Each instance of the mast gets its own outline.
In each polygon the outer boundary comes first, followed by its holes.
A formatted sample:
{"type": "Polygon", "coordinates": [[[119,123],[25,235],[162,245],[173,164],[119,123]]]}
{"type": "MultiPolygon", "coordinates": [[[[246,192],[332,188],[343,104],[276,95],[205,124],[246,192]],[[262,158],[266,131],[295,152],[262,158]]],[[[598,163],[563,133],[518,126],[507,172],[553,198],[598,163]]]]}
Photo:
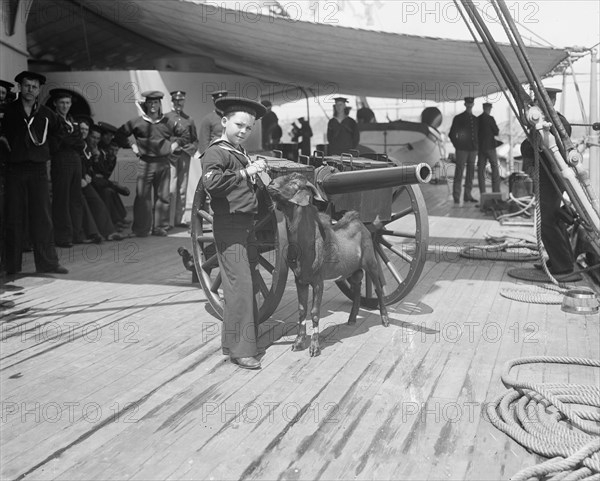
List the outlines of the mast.
{"type": "MultiPolygon", "coordinates": [[[[590,177],[590,181],[597,189],[600,184],[600,132],[595,130],[590,130],[589,164],[588,169],[590,177]]],[[[591,50],[590,96],[590,123],[592,124],[599,121],[598,104],[598,82],[597,69],[598,63],[597,50],[594,46],[591,50]]]]}

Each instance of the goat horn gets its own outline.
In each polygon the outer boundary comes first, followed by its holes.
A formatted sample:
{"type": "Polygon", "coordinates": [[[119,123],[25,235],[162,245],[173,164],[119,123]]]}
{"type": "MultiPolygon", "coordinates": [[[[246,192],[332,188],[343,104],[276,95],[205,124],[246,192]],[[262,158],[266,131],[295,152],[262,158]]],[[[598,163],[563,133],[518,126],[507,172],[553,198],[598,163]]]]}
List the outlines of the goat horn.
{"type": "Polygon", "coordinates": [[[320,193],[316,186],[309,182],[306,182],[306,186],[310,188],[312,190],[314,199],[318,200],[319,201],[326,202],[326,201],[320,193]]]}

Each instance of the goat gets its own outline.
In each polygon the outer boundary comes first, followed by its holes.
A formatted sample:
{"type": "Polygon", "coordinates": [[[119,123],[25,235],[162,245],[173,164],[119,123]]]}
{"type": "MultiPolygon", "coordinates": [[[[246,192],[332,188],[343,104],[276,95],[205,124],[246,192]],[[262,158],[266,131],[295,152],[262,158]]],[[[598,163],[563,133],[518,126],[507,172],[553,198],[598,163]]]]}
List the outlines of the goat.
{"type": "Polygon", "coordinates": [[[360,304],[363,269],[369,274],[375,287],[379,303],[382,324],[388,328],[389,322],[387,310],[383,300],[383,286],[385,282],[379,263],[376,258],[371,234],[361,221],[356,211],[349,211],[335,225],[331,225],[331,219],[327,215],[319,213],[311,201],[313,196],[318,200],[323,200],[315,187],[302,174],[294,173],[274,179],[269,185],[267,189],[276,207],[283,213],[286,223],[288,242],[287,261],[290,268],[294,272],[299,304],[299,319],[298,334],[292,346],[293,351],[303,350],[306,333],[306,323],[309,284],[313,290],[313,300],[311,314],[313,329],[309,351],[311,357],[320,355],[319,332],[320,307],[322,299],[324,280],[336,280],[347,279],[353,288],[353,303],[348,321],[349,325],[355,324],[360,304]]]}

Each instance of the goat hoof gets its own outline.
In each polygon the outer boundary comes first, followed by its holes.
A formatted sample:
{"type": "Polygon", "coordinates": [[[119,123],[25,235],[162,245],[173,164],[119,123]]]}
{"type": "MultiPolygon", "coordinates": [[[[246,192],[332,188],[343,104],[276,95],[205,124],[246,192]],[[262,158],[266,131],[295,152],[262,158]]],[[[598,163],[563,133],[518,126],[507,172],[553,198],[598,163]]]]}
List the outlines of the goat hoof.
{"type": "Polygon", "coordinates": [[[304,343],[302,342],[294,342],[292,346],[292,351],[300,351],[304,350],[304,343]]]}
{"type": "Polygon", "coordinates": [[[389,327],[389,319],[386,318],[382,318],[382,325],[385,327],[389,327]]]}
{"type": "Polygon", "coordinates": [[[350,325],[355,325],[356,323],[356,319],[349,319],[347,323],[347,325],[352,326],[350,325]]]}
{"type": "Polygon", "coordinates": [[[315,357],[320,355],[321,351],[320,347],[318,346],[313,346],[311,345],[309,349],[310,358],[311,357],[315,357]]]}

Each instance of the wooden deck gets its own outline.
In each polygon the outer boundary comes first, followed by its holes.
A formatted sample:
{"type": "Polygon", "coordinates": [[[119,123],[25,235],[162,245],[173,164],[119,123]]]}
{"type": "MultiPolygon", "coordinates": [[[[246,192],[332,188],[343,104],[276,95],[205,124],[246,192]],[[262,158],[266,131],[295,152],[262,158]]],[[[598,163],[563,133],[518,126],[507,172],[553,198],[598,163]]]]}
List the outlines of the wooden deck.
{"type": "MultiPolygon", "coordinates": [[[[176,251],[179,246],[190,246],[186,231],[177,230],[167,238],[136,239],[61,250],[62,263],[71,270],[67,276],[26,276],[2,286],[3,296],[17,304],[1,313],[1,479],[142,479],[284,479],[501,480],[541,460],[492,426],[481,410],[505,389],[500,380],[503,363],[516,357],[546,354],[598,358],[600,354],[598,318],[563,313],[558,305],[528,304],[501,297],[500,288],[516,284],[506,271],[520,265],[514,262],[469,260],[456,255],[462,245],[481,243],[485,235],[502,229],[472,205],[453,207],[447,184],[423,186],[430,214],[431,249],[421,279],[408,297],[390,309],[391,326],[382,328],[377,313],[361,309],[356,326],[345,325],[350,303],[333,284],[326,285],[321,320],[322,354],[316,358],[289,349],[296,332],[296,297],[291,277],[278,310],[261,328],[261,345],[266,348],[261,371],[245,371],[234,366],[220,352],[220,323],[212,316],[200,288],[192,285],[176,251]]],[[[519,373],[533,379],[599,384],[597,372],[553,367],[540,371],[522,369],[519,373]]],[[[580,284],[596,288],[586,278],[580,284]]],[[[25,270],[32,270],[30,255],[25,270]]]]}

